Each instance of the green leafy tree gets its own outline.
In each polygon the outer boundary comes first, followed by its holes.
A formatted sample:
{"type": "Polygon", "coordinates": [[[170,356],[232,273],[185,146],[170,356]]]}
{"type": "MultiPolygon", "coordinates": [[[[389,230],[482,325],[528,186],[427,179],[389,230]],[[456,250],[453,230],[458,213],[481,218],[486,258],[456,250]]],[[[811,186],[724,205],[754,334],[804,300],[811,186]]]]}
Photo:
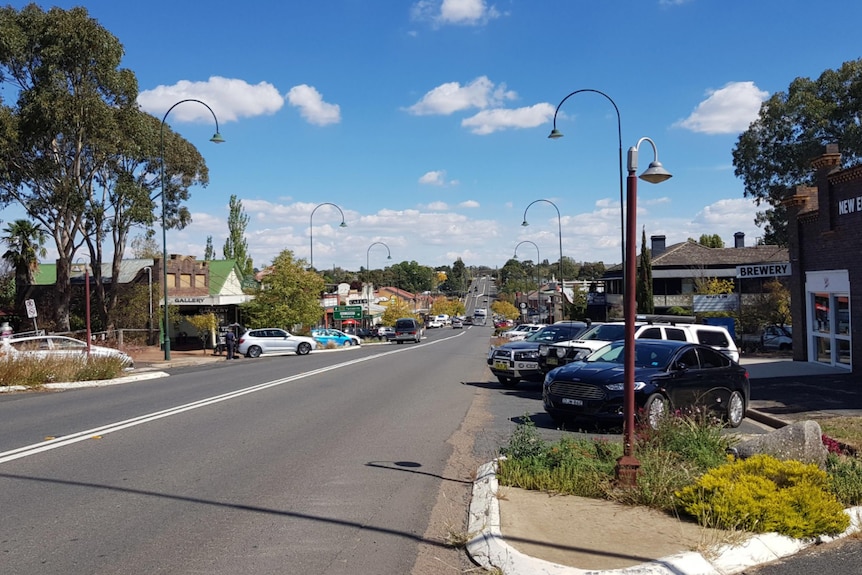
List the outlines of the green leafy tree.
{"type": "Polygon", "coordinates": [[[317,273],[306,271],[303,260],[294,260],[293,253],[289,250],[284,250],[273,260],[271,273],[262,276],[260,288],[256,293],[255,299],[245,304],[241,308],[249,327],[262,327],[273,326],[289,328],[294,325],[314,326],[318,323],[324,312],[320,304],[320,296],[324,289],[323,279],[317,273]]]}
{"type": "Polygon", "coordinates": [[[9,224],[3,231],[2,242],[6,244],[8,248],[3,254],[3,259],[9,263],[14,270],[15,301],[14,306],[15,312],[23,315],[25,297],[27,288],[33,281],[33,275],[39,263],[39,258],[46,258],[47,252],[44,246],[47,239],[47,234],[40,226],[24,219],[19,219],[9,224]]]}
{"type": "Polygon", "coordinates": [[[447,276],[450,285],[455,293],[461,294],[465,293],[469,284],[469,279],[465,264],[460,257],[453,263],[451,273],[447,276]]]}
{"type": "Polygon", "coordinates": [[[841,152],[843,167],[857,164],[862,154],[862,125],[859,121],[859,95],[862,90],[862,59],[846,62],[837,70],[826,70],[815,80],[800,77],[792,81],[786,92],[777,92],[761,105],[758,117],[739,138],[732,154],[735,174],[744,181],[744,196],[754,199],[758,205],[765,205],[767,209],[757,214],[755,222],[764,227],[764,243],[786,246],[788,241],[786,208],[780,203],[789,191],[800,185],[810,185],[814,182],[809,161],[822,153],[827,144],[837,144],[841,152]]]}
{"type": "Polygon", "coordinates": [[[218,321],[214,313],[205,313],[185,317],[186,321],[194,327],[201,342],[205,354],[206,352],[206,342],[210,336],[215,336],[215,332],[218,326],[218,321]]]}
{"type": "Polygon", "coordinates": [[[639,258],[636,288],[636,293],[637,309],[639,313],[650,314],[654,313],[654,306],[653,287],[651,263],[651,255],[646,243],[645,228],[642,232],[642,250],[639,258]]]}
{"type": "Polygon", "coordinates": [[[499,315],[511,320],[517,320],[520,316],[520,310],[510,302],[501,300],[498,299],[491,304],[491,310],[494,314],[499,315]]]}
{"type": "Polygon", "coordinates": [[[223,249],[224,258],[236,260],[238,266],[244,276],[249,276],[253,274],[253,262],[251,258],[248,254],[248,246],[245,237],[245,233],[249,220],[249,216],[244,211],[241,200],[238,200],[236,195],[232,195],[230,199],[228,223],[229,235],[225,242],[223,249]]]}
{"type": "MultiPolygon", "coordinates": [[[[719,234],[702,234],[699,239],[696,243],[706,247],[715,248],[724,248],[725,245],[719,234]]],[[[689,238],[689,241],[694,242],[693,238],[689,238]]]]}
{"type": "Polygon", "coordinates": [[[155,240],[155,234],[153,230],[149,228],[144,235],[138,235],[131,241],[130,245],[133,258],[142,259],[158,259],[162,257],[162,253],[161,248],[155,240]]]}
{"type": "Polygon", "coordinates": [[[205,261],[210,261],[214,260],[214,256],[215,254],[213,244],[212,236],[207,236],[206,245],[205,247],[204,258],[205,261]]]}
{"type": "Polygon", "coordinates": [[[393,297],[389,301],[381,318],[381,324],[385,326],[394,326],[397,320],[401,318],[413,318],[419,320],[419,317],[411,311],[408,303],[399,298],[393,297]]]}
{"type": "Polygon", "coordinates": [[[390,284],[401,289],[414,293],[419,293],[431,290],[434,283],[434,279],[435,271],[431,267],[419,265],[416,261],[407,262],[405,261],[400,263],[392,265],[388,270],[391,274],[390,279],[390,284]]]}

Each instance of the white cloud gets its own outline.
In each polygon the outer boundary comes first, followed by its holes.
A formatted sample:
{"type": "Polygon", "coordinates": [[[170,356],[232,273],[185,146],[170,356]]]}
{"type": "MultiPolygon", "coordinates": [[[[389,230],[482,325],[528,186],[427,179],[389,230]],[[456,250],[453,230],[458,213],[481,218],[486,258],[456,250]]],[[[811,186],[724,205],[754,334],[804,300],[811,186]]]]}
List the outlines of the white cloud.
{"type": "Polygon", "coordinates": [[[440,201],[435,201],[437,202],[432,202],[426,205],[426,209],[433,211],[444,211],[450,209],[447,203],[440,201]]]}
{"type": "Polygon", "coordinates": [[[416,20],[428,20],[437,25],[462,25],[473,26],[486,24],[489,20],[497,18],[501,15],[494,6],[488,6],[484,0],[420,0],[412,6],[412,17],[416,20]]]}
{"type": "Polygon", "coordinates": [[[424,185],[443,186],[445,183],[445,171],[430,171],[425,174],[419,178],[419,183],[424,185]]]}
{"type": "Polygon", "coordinates": [[[312,124],[322,126],[340,122],[340,106],[336,104],[331,104],[323,101],[322,95],[313,87],[304,84],[292,87],[287,95],[290,105],[299,108],[302,117],[312,124]]]}
{"type": "Polygon", "coordinates": [[[407,111],[415,115],[449,115],[455,112],[473,108],[484,109],[489,107],[501,105],[503,101],[517,99],[517,93],[506,90],[505,84],[501,84],[497,87],[485,76],[481,76],[463,87],[457,82],[451,82],[443,84],[426,93],[419,102],[408,108],[407,111]]]}
{"type": "Polygon", "coordinates": [[[464,208],[478,208],[480,207],[480,203],[478,201],[472,200],[467,200],[462,202],[457,206],[464,208]]]}
{"type": "Polygon", "coordinates": [[[707,92],[708,98],[700,103],[689,117],[675,123],[674,126],[681,127],[696,132],[710,134],[733,134],[745,131],[758,115],[761,103],[769,97],[768,92],[759,90],[753,82],[730,82],[720,89],[707,92]]]}
{"type": "Polygon", "coordinates": [[[553,117],[555,107],[547,103],[541,103],[532,106],[514,109],[506,109],[500,108],[489,110],[484,110],[469,118],[462,120],[462,126],[469,128],[474,134],[485,135],[501,130],[511,128],[532,128],[548,122],[553,117]]]}
{"type": "MultiPolygon", "coordinates": [[[[151,90],[140,91],[137,101],[143,110],[159,118],[163,117],[172,106],[185,99],[197,99],[208,105],[221,123],[235,121],[239,118],[273,114],[283,107],[284,100],[275,87],[265,81],[252,86],[243,80],[213,76],[204,82],[180,81],[170,86],[161,85],[151,90]]],[[[204,106],[190,104],[175,107],[170,113],[172,119],[182,122],[212,122],[212,115],[204,106]]]]}

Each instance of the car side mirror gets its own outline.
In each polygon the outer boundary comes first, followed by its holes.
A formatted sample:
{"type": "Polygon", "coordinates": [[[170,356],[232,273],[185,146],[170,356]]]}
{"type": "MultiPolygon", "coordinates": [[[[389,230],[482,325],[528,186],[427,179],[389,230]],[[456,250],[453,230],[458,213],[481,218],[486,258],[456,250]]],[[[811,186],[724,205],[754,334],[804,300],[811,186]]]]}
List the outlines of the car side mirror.
{"type": "Polygon", "coordinates": [[[682,362],[677,362],[676,367],[678,371],[687,371],[688,367],[686,363],[682,362]]]}

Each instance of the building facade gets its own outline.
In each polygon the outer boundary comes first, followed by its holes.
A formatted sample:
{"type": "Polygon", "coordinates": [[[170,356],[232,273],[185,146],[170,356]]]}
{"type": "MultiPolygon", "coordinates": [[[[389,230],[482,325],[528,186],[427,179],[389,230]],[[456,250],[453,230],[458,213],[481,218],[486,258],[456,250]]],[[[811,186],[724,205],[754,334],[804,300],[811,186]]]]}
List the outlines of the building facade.
{"type": "Polygon", "coordinates": [[[788,228],[792,269],[791,282],[791,313],[794,319],[793,346],[795,360],[815,362],[848,369],[855,373],[862,373],[862,337],[853,338],[852,324],[862,325],[862,288],[862,260],[859,256],[862,251],[862,165],[841,170],[841,155],[836,145],[828,145],[825,153],[812,161],[815,186],[798,186],[785,202],[788,210],[788,228]]]}

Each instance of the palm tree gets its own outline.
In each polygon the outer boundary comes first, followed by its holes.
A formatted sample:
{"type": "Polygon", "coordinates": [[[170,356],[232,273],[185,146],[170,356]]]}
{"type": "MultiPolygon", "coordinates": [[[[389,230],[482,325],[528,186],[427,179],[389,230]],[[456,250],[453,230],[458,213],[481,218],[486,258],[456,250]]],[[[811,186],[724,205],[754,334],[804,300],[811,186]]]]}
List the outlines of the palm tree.
{"type": "Polygon", "coordinates": [[[1,256],[15,268],[15,309],[19,312],[23,309],[27,286],[32,284],[35,271],[39,262],[39,258],[47,257],[47,251],[44,246],[47,239],[47,234],[39,225],[23,219],[19,219],[8,225],[3,231],[4,235],[0,240],[10,248],[1,256]]]}

